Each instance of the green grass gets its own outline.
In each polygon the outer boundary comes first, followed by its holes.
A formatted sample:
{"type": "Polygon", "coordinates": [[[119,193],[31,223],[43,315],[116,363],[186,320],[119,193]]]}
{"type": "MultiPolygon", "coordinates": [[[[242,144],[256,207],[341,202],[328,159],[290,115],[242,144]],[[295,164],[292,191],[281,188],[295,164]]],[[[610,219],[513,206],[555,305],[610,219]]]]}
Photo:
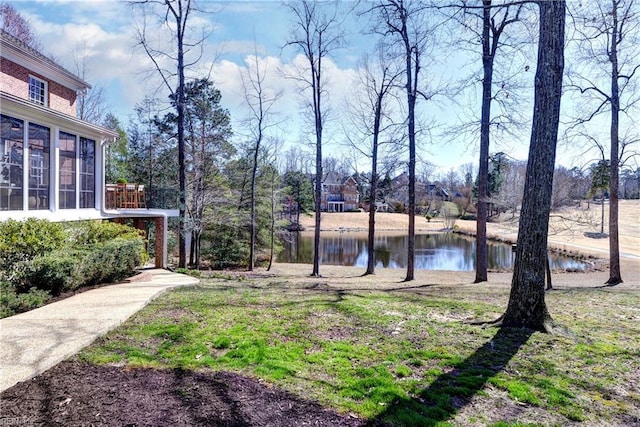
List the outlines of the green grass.
{"type": "Polygon", "coordinates": [[[204,278],[200,287],[178,289],[159,298],[128,322],[79,354],[80,359],[93,363],[140,367],[233,371],[261,379],[344,412],[353,412],[366,419],[379,419],[395,425],[464,425],[468,423],[501,426],[536,425],[537,417],[545,423],[562,425],[574,420],[616,424],[625,414],[639,414],[640,328],[638,320],[639,294],[602,290],[554,291],[546,297],[555,319],[571,327],[578,337],[576,341],[528,331],[485,329],[460,322],[459,318],[491,318],[502,311],[508,290],[475,286],[440,287],[428,292],[341,291],[319,290],[301,284],[259,279],[237,281],[227,278],[223,281],[204,278]],[[535,418],[511,419],[496,410],[496,399],[507,415],[509,408],[525,408],[535,418]],[[464,411],[471,398],[475,409],[464,411]]]}

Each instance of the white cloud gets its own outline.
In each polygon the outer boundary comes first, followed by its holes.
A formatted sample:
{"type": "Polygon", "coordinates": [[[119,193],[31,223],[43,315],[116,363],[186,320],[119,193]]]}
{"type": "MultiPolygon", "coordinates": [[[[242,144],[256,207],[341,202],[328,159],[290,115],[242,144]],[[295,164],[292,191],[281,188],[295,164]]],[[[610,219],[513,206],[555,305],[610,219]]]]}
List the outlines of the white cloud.
{"type": "MultiPolygon", "coordinates": [[[[16,7],[30,22],[41,38],[45,53],[51,54],[66,68],[75,72],[74,58],[82,47],[85,51],[89,74],[86,78],[90,83],[103,86],[114,113],[125,121],[145,95],[154,95],[155,90],[163,87],[153,65],[141,48],[135,49],[133,13],[124,1],[96,1],[48,0],[41,2],[16,2],[16,7]]],[[[281,118],[286,118],[282,133],[291,142],[299,142],[300,134],[312,129],[302,107],[309,96],[296,81],[285,77],[306,69],[306,59],[291,48],[280,51],[288,33],[288,16],[278,2],[227,2],[221,13],[197,17],[190,22],[194,26],[207,25],[215,31],[204,47],[201,60],[190,77],[201,77],[210,74],[214,83],[222,92],[222,104],[231,111],[234,124],[239,132],[240,120],[246,116],[242,91],[241,72],[245,72],[250,64],[249,58],[254,52],[253,34],[256,33],[257,50],[261,64],[268,67],[267,86],[273,91],[283,91],[283,96],[275,108],[281,118]]],[[[324,63],[327,80],[325,106],[330,106],[333,114],[326,123],[325,134],[338,140],[342,131],[339,121],[345,98],[351,95],[357,73],[358,57],[365,47],[361,40],[336,53],[336,59],[325,58],[324,63]]],[[[434,154],[422,156],[447,167],[473,160],[473,153],[462,144],[449,142],[445,149],[440,144],[427,147],[434,154]]],[[[455,106],[447,104],[447,112],[429,103],[421,103],[420,110],[428,116],[456,117],[455,106]]],[[[161,47],[173,46],[166,33],[158,27],[149,33],[161,47]]],[[[161,99],[167,100],[166,90],[156,95],[161,99]]],[[[168,59],[165,63],[168,69],[176,69],[168,59]]],[[[219,7],[222,3],[210,2],[211,8],[219,7]]],[[[449,63],[442,68],[450,71],[453,64],[449,63]]]]}

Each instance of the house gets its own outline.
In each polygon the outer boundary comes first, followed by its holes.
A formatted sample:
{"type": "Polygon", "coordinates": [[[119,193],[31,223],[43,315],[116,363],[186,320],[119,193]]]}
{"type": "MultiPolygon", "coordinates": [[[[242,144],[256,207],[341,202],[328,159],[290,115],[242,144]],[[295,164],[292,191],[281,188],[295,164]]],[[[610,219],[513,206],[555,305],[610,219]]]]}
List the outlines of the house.
{"type": "Polygon", "coordinates": [[[135,199],[122,190],[118,195],[138,202],[107,206],[105,171],[106,147],[117,140],[117,133],[78,118],[76,111],[77,100],[91,88],[89,84],[14,37],[0,29],[0,221],[33,217],[55,221],[134,218],[139,226],[144,221],[156,221],[156,266],[165,268],[167,247],[167,216],[177,216],[177,211],[139,209],[141,188],[136,188],[135,199]]]}
{"type": "Polygon", "coordinates": [[[375,208],[377,212],[389,212],[389,205],[384,201],[380,202],[375,202],[375,208]]]}
{"type": "MultiPolygon", "coordinates": [[[[388,198],[392,203],[399,203],[405,206],[409,205],[409,175],[406,171],[391,180],[390,191],[388,198]]],[[[416,179],[415,186],[416,201],[423,199],[426,193],[426,184],[416,179]]]]}
{"type": "Polygon", "coordinates": [[[428,194],[431,199],[439,199],[445,201],[450,201],[451,198],[448,191],[446,191],[441,185],[437,182],[432,184],[428,184],[427,188],[428,194]]]}
{"type": "Polygon", "coordinates": [[[357,187],[357,182],[351,175],[345,179],[334,172],[329,172],[324,178],[322,183],[321,198],[321,211],[330,212],[344,212],[357,210],[359,206],[359,195],[357,187]]]}
{"type": "MultiPolygon", "coordinates": [[[[443,188],[439,182],[429,183],[416,180],[415,186],[416,208],[417,214],[426,209],[428,211],[432,201],[450,201],[451,197],[448,191],[443,188]]],[[[409,200],[409,194],[408,190],[409,178],[408,173],[404,172],[391,180],[390,191],[387,198],[392,206],[399,204],[407,207],[409,200]]]]}

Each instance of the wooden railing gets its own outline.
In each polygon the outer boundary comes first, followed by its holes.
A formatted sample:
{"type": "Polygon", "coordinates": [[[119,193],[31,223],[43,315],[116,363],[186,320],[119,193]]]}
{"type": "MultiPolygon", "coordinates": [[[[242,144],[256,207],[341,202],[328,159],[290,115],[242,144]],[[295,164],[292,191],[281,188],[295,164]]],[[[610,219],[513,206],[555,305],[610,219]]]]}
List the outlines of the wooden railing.
{"type": "Polygon", "coordinates": [[[145,191],[145,186],[141,184],[131,183],[124,184],[105,184],[105,200],[106,208],[111,210],[130,209],[146,209],[147,207],[145,191]]]}

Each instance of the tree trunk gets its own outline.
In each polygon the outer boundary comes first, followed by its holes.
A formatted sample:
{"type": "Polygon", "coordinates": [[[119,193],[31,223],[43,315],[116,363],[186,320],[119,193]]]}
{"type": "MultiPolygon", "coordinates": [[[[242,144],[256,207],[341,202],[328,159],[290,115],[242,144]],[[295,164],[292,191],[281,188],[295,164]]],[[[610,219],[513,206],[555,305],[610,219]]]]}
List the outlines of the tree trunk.
{"type": "Polygon", "coordinates": [[[417,56],[414,65],[412,62],[412,50],[408,43],[408,34],[405,33],[407,83],[406,84],[408,109],[408,127],[409,149],[409,162],[408,166],[409,172],[408,195],[408,217],[407,262],[407,271],[405,281],[410,281],[414,280],[415,266],[415,179],[416,157],[415,126],[415,109],[417,93],[416,89],[419,70],[419,62],[417,56]]]}
{"type": "Polygon", "coordinates": [[[375,193],[377,190],[377,169],[375,165],[377,161],[377,149],[375,154],[374,154],[372,162],[371,182],[370,189],[370,205],[368,229],[368,254],[367,267],[365,275],[375,274],[375,265],[376,261],[375,252],[375,228],[376,200],[375,193]]]}
{"type": "Polygon", "coordinates": [[[546,266],[546,275],[547,279],[546,286],[546,290],[551,290],[553,289],[552,278],[552,273],[550,265],[550,261],[547,255],[546,266]]]}
{"type": "Polygon", "coordinates": [[[185,81],[184,68],[184,35],[182,31],[184,26],[181,4],[179,2],[180,12],[176,18],[178,53],[177,57],[178,63],[177,67],[178,77],[177,100],[176,104],[177,114],[177,125],[179,176],[179,186],[180,190],[179,199],[179,262],[178,267],[182,268],[186,268],[186,207],[187,195],[186,176],[184,126],[184,105],[185,101],[184,92],[185,81]]]}
{"type": "Polygon", "coordinates": [[[487,243],[486,225],[487,221],[488,180],[489,145],[490,141],[490,114],[492,95],[493,56],[491,55],[490,42],[491,12],[491,0],[483,0],[483,37],[482,41],[483,57],[483,85],[481,119],[481,131],[478,186],[478,198],[476,244],[476,274],[474,283],[480,283],[488,280],[487,243]]]}
{"type": "Polygon", "coordinates": [[[312,58],[309,58],[311,64],[313,83],[312,87],[313,91],[313,102],[316,137],[316,171],[315,206],[316,210],[315,215],[314,248],[314,259],[312,276],[316,277],[320,276],[319,268],[320,264],[320,245],[322,189],[323,174],[322,151],[322,134],[323,128],[321,103],[322,95],[322,53],[323,49],[322,36],[321,32],[318,39],[318,54],[317,65],[313,62],[312,58]]]}
{"type": "Polygon", "coordinates": [[[320,240],[321,218],[321,194],[323,175],[322,158],[320,142],[317,143],[316,164],[315,208],[315,219],[314,242],[313,270],[311,274],[313,276],[320,276],[319,268],[320,262],[320,240]]]}
{"type": "Polygon", "coordinates": [[[271,212],[270,235],[270,252],[269,263],[266,271],[270,271],[273,263],[274,254],[275,238],[275,172],[272,168],[271,191],[271,212]]]}
{"type": "Polygon", "coordinates": [[[606,283],[610,285],[616,285],[623,282],[621,275],[619,245],[618,214],[619,194],[619,122],[620,100],[619,98],[617,45],[622,36],[618,18],[617,1],[613,0],[612,5],[613,33],[610,38],[611,42],[609,56],[612,71],[611,78],[611,126],[610,133],[611,137],[610,148],[610,182],[609,205],[609,278],[606,283]]]}
{"type": "Polygon", "coordinates": [[[200,230],[196,231],[194,235],[195,245],[195,263],[194,268],[197,270],[201,269],[200,268],[201,252],[201,246],[202,234],[200,230]]]}
{"type": "Polygon", "coordinates": [[[604,223],[605,219],[604,196],[604,190],[601,190],[601,227],[600,234],[603,235],[604,235],[604,223]]]}
{"type": "Polygon", "coordinates": [[[296,218],[296,225],[299,230],[301,228],[300,223],[300,215],[301,211],[300,200],[300,193],[299,189],[297,193],[296,210],[295,216],[296,218]]]}
{"type": "Polygon", "coordinates": [[[375,222],[378,179],[377,167],[378,161],[379,136],[382,117],[382,104],[384,91],[381,91],[377,98],[374,115],[373,143],[372,144],[372,165],[370,189],[370,201],[368,236],[368,252],[367,269],[364,275],[375,274],[375,265],[376,261],[375,252],[375,222]]]}
{"type": "Polygon", "coordinates": [[[195,264],[196,248],[195,229],[191,234],[191,238],[189,256],[189,266],[193,267],[195,264]]]}
{"type": "Polygon", "coordinates": [[[251,206],[250,219],[251,223],[250,236],[250,249],[248,271],[253,271],[255,263],[256,230],[256,180],[258,164],[258,157],[261,138],[261,128],[257,139],[253,159],[251,182],[251,206]]]}
{"type": "Polygon", "coordinates": [[[565,2],[560,0],[538,2],[540,12],[538,62],[535,79],[535,93],[533,122],[524,192],[519,228],[515,261],[510,297],[507,309],[502,320],[502,326],[513,327],[524,327],[542,331],[550,331],[552,320],[545,303],[545,279],[549,217],[552,194],[552,184],[556,151],[564,61],[565,2]]]}

